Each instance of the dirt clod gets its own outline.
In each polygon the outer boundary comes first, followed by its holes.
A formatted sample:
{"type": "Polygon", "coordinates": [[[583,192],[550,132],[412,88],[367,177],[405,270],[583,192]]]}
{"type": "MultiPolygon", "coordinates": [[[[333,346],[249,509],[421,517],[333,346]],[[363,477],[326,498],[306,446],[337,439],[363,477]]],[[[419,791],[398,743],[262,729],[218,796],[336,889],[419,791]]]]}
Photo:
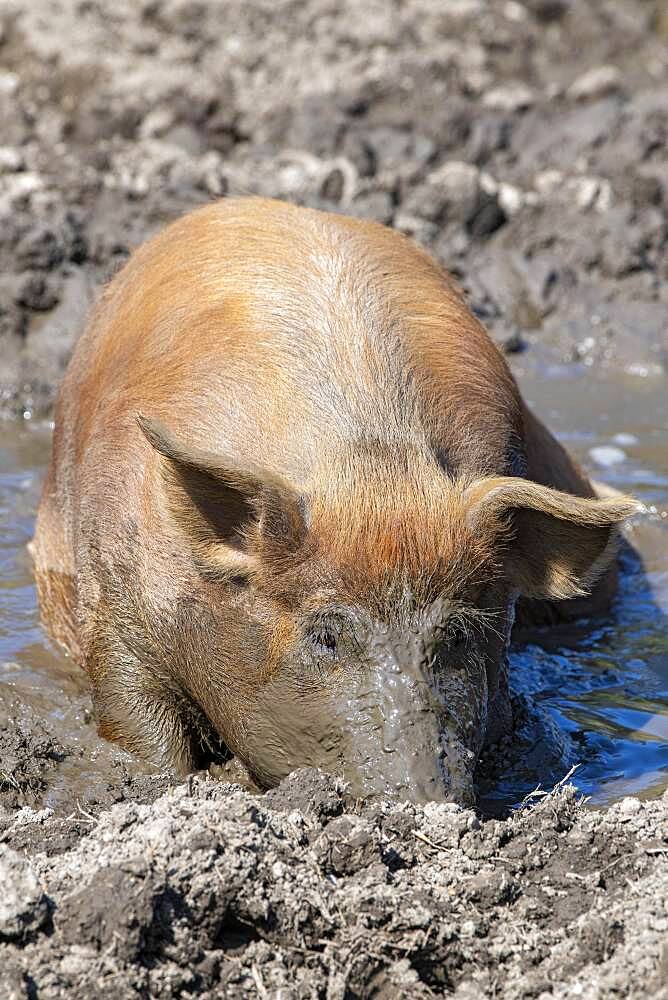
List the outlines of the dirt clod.
{"type": "Polygon", "coordinates": [[[48,918],[48,903],[29,861],[21,854],[0,844],[0,941],[9,941],[22,942],[30,933],[40,929],[48,918]]]}

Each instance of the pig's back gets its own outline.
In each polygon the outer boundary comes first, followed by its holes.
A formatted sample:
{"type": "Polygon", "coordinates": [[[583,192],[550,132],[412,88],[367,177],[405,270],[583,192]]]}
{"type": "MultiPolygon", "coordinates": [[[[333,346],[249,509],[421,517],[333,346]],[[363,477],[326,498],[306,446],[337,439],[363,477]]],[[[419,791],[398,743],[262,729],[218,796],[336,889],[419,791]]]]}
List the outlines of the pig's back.
{"type": "Polygon", "coordinates": [[[362,441],[413,441],[437,449],[452,466],[475,462],[495,472],[517,414],[516,390],[502,359],[441,269],[408,240],[380,226],[259,199],[221,201],[182,218],[137,251],[106,292],[76,352],[64,386],[61,407],[77,462],[103,448],[123,457],[123,440],[144,447],[134,421],[137,413],[157,417],[194,446],[262,464],[299,482],[308,481],[314,463],[341,445],[362,441]]]}

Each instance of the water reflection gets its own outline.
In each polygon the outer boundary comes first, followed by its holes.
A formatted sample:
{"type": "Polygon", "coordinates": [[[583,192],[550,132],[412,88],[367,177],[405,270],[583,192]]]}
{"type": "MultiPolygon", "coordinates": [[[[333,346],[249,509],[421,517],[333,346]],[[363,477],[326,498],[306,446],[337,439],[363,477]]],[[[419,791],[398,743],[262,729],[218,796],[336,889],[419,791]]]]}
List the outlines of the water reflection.
{"type": "MultiPolygon", "coordinates": [[[[512,656],[511,674],[515,690],[535,700],[570,738],[570,758],[581,762],[574,781],[596,804],[606,804],[627,794],[660,795],[668,786],[668,392],[664,379],[634,379],[565,367],[552,369],[553,379],[546,381],[542,367],[532,364],[517,373],[525,396],[594,477],[620,490],[630,491],[645,504],[648,512],[632,526],[628,537],[637,554],[624,553],[619,597],[613,617],[603,627],[572,630],[570,635],[546,635],[540,644],[517,649],[512,656]],[[591,460],[591,450],[612,445],[623,446],[624,459],[601,469],[591,460]]],[[[518,765],[494,791],[493,797],[510,802],[533,783],[547,778],[518,765]]]]}

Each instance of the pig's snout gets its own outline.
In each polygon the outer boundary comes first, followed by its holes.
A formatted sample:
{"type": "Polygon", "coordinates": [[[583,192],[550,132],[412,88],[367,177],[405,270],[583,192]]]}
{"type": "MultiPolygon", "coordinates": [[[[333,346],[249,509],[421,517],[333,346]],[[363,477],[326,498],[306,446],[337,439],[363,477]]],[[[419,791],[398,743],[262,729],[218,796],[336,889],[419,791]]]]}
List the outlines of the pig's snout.
{"type": "Polygon", "coordinates": [[[417,802],[450,800],[466,804],[473,804],[473,774],[486,692],[482,672],[473,666],[466,671],[449,670],[433,647],[428,646],[420,637],[408,635],[397,638],[385,634],[378,640],[371,665],[356,679],[342,709],[342,729],[346,746],[344,776],[350,783],[352,793],[364,797],[374,796],[405,799],[417,802]]]}
{"type": "Polygon", "coordinates": [[[473,804],[473,771],[484,726],[487,693],[485,672],[478,657],[469,658],[465,665],[448,663],[437,646],[412,633],[396,636],[385,630],[373,637],[363,661],[346,663],[321,685],[298,693],[287,679],[276,680],[266,687],[247,730],[247,744],[238,750],[251,770],[266,787],[277,783],[292,770],[311,765],[343,777],[352,795],[362,798],[377,797],[423,802],[433,800],[473,804]]]}

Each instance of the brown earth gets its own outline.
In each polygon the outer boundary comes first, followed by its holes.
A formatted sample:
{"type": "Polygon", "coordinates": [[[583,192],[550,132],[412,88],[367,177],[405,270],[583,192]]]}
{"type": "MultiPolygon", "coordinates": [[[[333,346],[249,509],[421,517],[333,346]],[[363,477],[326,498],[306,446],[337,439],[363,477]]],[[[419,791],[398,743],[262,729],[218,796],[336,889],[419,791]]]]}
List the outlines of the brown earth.
{"type": "MultiPolygon", "coordinates": [[[[116,0],[3,0],[0,17],[0,414],[34,419],[51,416],[54,393],[92,295],[143,238],[184,210],[218,195],[253,192],[381,220],[417,237],[463,280],[476,311],[509,353],[547,344],[562,357],[637,372],[667,374],[668,20],[661,0],[510,0],[421,0],[362,3],[358,0],[116,0]]],[[[242,997],[292,998],[419,997],[668,997],[668,800],[625,800],[606,811],[588,810],[567,787],[498,821],[450,806],[365,805],[349,801],[334,780],[302,771],[262,798],[202,775],[181,786],[94,740],[91,726],[66,739],[27,703],[0,702],[0,996],[9,998],[242,997]]],[[[85,723],[90,708],[85,692],[68,703],[73,717],[85,723]]]]}
{"type": "Polygon", "coordinates": [[[668,169],[668,24],[662,0],[485,2],[466,0],[361,3],[357,0],[227,0],[118,0],[112,6],[95,0],[4,0],[0,12],[0,338],[3,361],[0,377],[0,410],[6,414],[47,415],[91,293],[145,236],[191,206],[226,193],[260,193],[390,222],[430,247],[467,284],[475,310],[511,351],[538,340],[556,345],[564,356],[620,365],[666,369],[668,347],[665,336],[668,169]]]}

